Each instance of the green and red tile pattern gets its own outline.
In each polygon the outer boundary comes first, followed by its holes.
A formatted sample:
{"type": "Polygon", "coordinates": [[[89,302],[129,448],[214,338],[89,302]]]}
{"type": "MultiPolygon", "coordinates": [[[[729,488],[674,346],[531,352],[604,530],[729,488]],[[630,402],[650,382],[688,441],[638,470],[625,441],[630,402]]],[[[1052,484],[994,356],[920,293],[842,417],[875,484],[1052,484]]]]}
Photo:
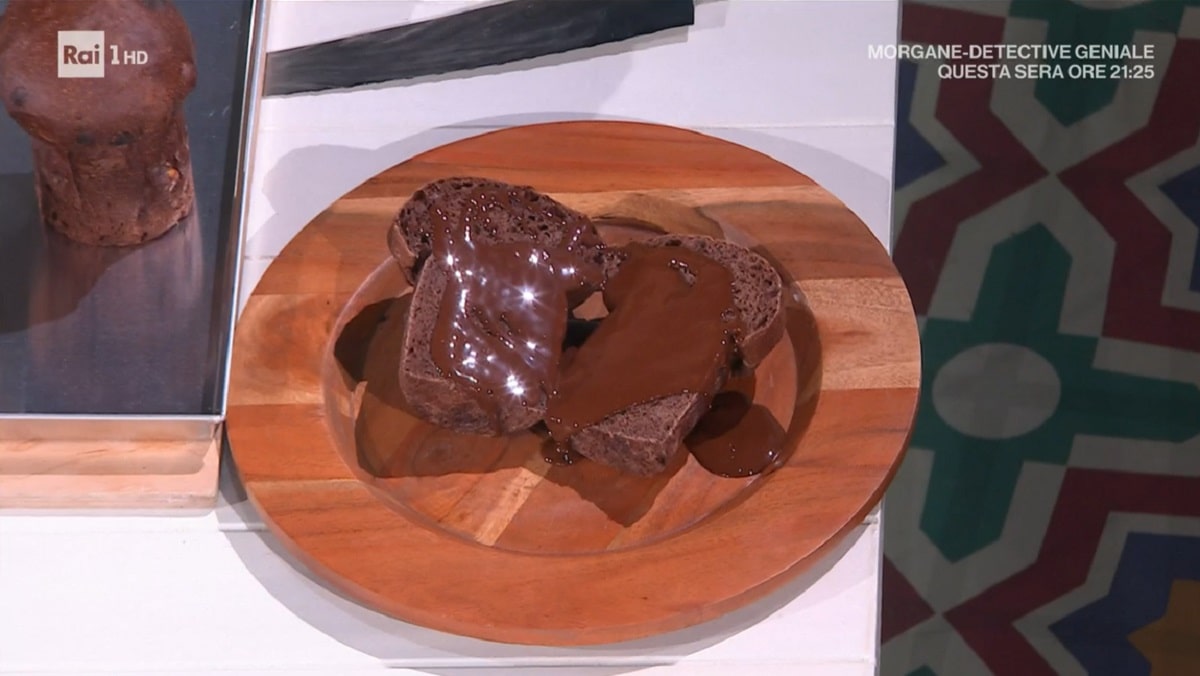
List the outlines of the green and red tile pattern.
{"type": "Polygon", "coordinates": [[[976,674],[1200,674],[1200,272],[1200,0],[1101,3],[1081,0],[1014,0],[1002,3],[903,2],[901,39],[912,44],[1155,44],[1155,77],[1145,80],[1040,80],[939,79],[934,61],[901,61],[898,106],[894,258],[911,291],[922,330],[924,383],[911,449],[886,499],[882,668],[895,676],[958,676],[976,674]]]}

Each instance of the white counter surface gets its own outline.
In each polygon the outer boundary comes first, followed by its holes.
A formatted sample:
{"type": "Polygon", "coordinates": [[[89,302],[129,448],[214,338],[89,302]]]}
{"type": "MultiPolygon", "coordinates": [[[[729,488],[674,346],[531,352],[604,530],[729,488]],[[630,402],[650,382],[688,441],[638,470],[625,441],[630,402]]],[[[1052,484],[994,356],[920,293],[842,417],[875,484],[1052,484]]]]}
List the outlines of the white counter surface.
{"type": "Polygon", "coordinates": [[[540,666],[545,674],[683,673],[688,674],[821,674],[855,676],[873,673],[878,562],[878,524],[872,520],[812,572],[764,601],[699,628],[618,646],[578,650],[499,645],[427,630],[383,617],[331,592],[283,553],[237,492],[236,482],[226,477],[220,507],[210,512],[176,515],[5,512],[0,522],[0,673],[351,673],[392,668],[401,674],[519,674],[540,666]]]}
{"type": "MultiPolygon", "coordinates": [[[[591,649],[545,649],[495,644],[435,632],[384,617],[336,595],[284,553],[245,500],[230,462],[222,467],[220,506],[213,510],[186,513],[0,512],[0,673],[84,674],[91,673],[351,674],[389,669],[396,674],[678,674],[864,676],[877,673],[880,527],[876,512],[811,571],[762,601],[702,626],[646,640],[591,649]]],[[[503,125],[563,118],[625,118],[686,126],[756,148],[808,174],[839,196],[886,242],[889,225],[895,63],[867,60],[867,45],[895,40],[897,7],[892,0],[849,2],[727,0],[698,3],[697,22],[685,40],[652,40],[637,49],[596,49],[577,59],[558,57],[506,72],[265,101],[262,107],[247,229],[244,297],[285,243],[321,209],[371,175],[427,148],[503,125]],[[497,78],[510,90],[542,91],[559,81],[558,95],[479,100],[497,78]],[[646,83],[671,76],[673,86],[656,100],[646,83]],[[757,66],[753,79],[738,74],[748,58],[757,66]],[[760,91],[765,82],[777,87],[770,96],[760,91]]],[[[455,11],[472,3],[455,0],[365,1],[276,0],[272,3],[267,44],[275,49],[455,11]]]]}

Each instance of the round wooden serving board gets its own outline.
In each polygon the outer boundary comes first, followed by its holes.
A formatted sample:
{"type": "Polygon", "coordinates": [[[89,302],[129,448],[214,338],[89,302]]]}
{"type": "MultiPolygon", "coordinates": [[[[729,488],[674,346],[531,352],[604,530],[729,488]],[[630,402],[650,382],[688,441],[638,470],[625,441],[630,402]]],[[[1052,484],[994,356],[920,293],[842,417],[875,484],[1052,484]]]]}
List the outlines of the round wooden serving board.
{"type": "MultiPolygon", "coordinates": [[[[227,421],[233,454],[250,498],[289,550],[331,585],[369,607],[427,627],[496,641],[548,645],[598,644],[642,637],[707,621],[766,594],[813,563],[876,505],[904,452],[916,407],[920,370],[917,328],[907,292],[881,244],[845,206],[808,178],[756,151],[682,129],[626,122],[569,122],[510,128],[437,148],[381,173],[339,200],[304,228],[274,261],[249,299],[236,330],[227,421]],[[386,232],[398,208],[425,182],[453,175],[481,176],[532,186],[589,215],[631,217],[671,231],[721,236],[754,248],[778,268],[787,285],[787,334],[755,372],[752,401],[779,424],[786,451],[773,473],[737,480],[711,475],[686,452],[657,478],[629,477],[584,460],[566,466],[546,462],[540,437],[531,432],[499,439],[440,430],[407,414],[396,383],[396,367],[410,290],[386,249],[386,232]]],[[[602,227],[606,240],[620,242],[648,234],[629,225],[602,227]]]]}

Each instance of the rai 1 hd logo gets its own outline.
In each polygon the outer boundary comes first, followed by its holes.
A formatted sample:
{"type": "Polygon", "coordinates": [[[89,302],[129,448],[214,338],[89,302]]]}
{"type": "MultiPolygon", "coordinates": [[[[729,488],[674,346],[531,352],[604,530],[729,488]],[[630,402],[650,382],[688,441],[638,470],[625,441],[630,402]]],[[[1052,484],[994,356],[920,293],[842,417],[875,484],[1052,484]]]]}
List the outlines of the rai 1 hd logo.
{"type": "Polygon", "coordinates": [[[105,74],[105,31],[58,31],[58,78],[102,78],[105,74]]]}
{"type": "Polygon", "coordinates": [[[58,31],[57,73],[59,78],[104,78],[106,62],[111,65],[145,65],[148,61],[148,53],[143,50],[122,50],[115,43],[106,47],[104,31],[58,31]]]}

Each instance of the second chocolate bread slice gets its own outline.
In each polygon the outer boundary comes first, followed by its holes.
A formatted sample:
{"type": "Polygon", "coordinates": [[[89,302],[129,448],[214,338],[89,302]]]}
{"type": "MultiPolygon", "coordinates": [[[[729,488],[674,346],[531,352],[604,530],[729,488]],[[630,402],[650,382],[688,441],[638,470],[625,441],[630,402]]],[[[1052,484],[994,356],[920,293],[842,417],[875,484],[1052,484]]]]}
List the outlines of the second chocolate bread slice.
{"type": "MultiPolygon", "coordinates": [[[[642,303],[640,319],[615,308],[559,378],[565,403],[553,398],[549,405],[547,423],[559,442],[587,458],[632,474],[649,475],[663,471],[678,451],[685,436],[697,425],[736,360],[750,367],[760,363],[784,334],[783,283],[777,271],[760,255],[731,242],[703,236],[664,235],[649,240],[640,246],[661,250],[656,265],[670,267],[683,282],[660,270],[658,276],[637,282],[638,288],[626,292],[624,302],[642,303]],[[723,352],[713,332],[724,332],[734,348],[723,352]],[[622,363],[621,376],[608,376],[610,363],[622,363]],[[701,290],[697,275],[718,281],[701,290]],[[648,392],[661,395],[639,401],[632,400],[648,392]],[[613,389],[633,390],[625,400],[613,389]],[[600,417],[606,406],[622,406],[600,417]],[[707,263],[705,270],[697,273],[698,263],[707,263]],[[641,326],[648,313],[655,320],[641,326]],[[632,353],[642,346],[645,353],[632,353]],[[715,297],[726,292],[724,300],[715,297]]],[[[610,269],[609,286],[620,285],[633,257],[610,269]]]]}

